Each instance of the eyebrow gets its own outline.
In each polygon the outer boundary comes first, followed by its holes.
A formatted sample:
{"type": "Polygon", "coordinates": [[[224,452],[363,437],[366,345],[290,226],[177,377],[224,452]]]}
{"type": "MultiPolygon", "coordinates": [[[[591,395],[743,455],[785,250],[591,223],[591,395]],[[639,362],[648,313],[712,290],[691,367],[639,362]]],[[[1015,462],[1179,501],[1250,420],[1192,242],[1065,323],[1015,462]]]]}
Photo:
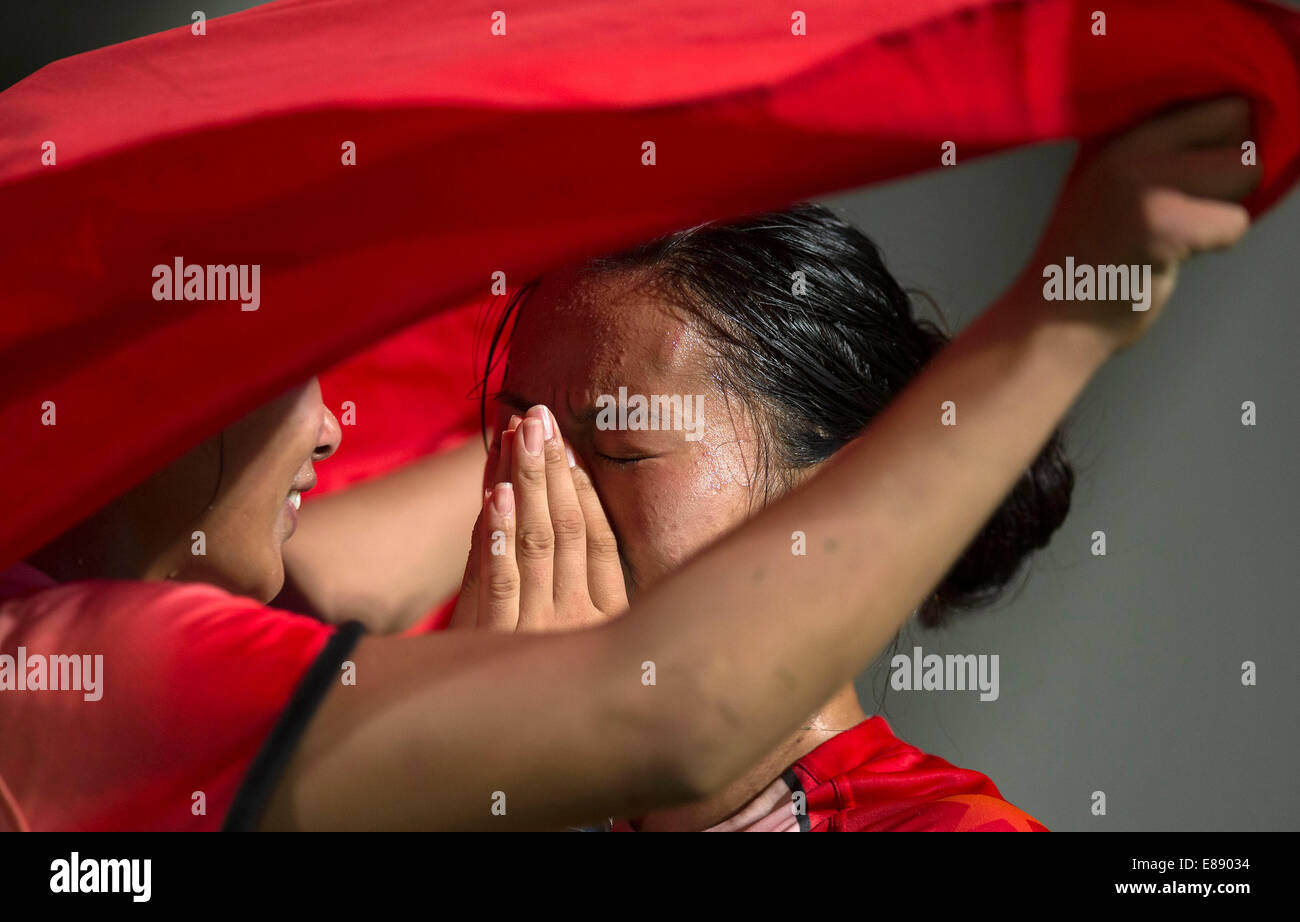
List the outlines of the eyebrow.
{"type": "Polygon", "coordinates": [[[522,416],[535,404],[529,401],[522,395],[517,392],[509,390],[501,390],[492,395],[493,401],[504,404],[510,408],[518,410],[522,416]]]}
{"type": "MultiPolygon", "coordinates": [[[[504,388],[493,395],[493,399],[519,412],[521,416],[526,414],[531,407],[537,405],[540,401],[532,400],[519,392],[504,388]]],[[[580,413],[575,413],[569,408],[570,415],[576,423],[581,425],[594,422],[600,411],[594,406],[589,406],[580,413]]]]}

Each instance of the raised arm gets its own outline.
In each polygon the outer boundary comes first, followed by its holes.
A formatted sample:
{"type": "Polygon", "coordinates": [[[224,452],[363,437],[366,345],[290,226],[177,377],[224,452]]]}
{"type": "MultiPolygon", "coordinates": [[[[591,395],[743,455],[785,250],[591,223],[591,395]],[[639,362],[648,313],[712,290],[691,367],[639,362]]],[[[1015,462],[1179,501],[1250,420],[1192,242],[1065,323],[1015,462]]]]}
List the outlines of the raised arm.
{"type": "MultiPolygon", "coordinates": [[[[861,435],[814,477],[637,599],[626,616],[591,629],[544,635],[456,632],[414,639],[366,639],[356,650],[358,684],[330,692],[281,780],[263,821],[266,827],[478,828],[555,826],[705,797],[729,782],[876,656],[927,592],[940,580],[1035,455],[1084,385],[1110,355],[1137,339],[1164,305],[1179,262],[1195,251],[1231,245],[1246,231],[1247,213],[1235,203],[1254,186],[1253,171],[1240,167],[1236,152],[1249,127],[1245,105],[1231,102],[1203,106],[1143,125],[1072,175],[1057,217],[1021,280],[930,364],[861,435]],[[1063,264],[1068,255],[1081,264],[1152,265],[1148,309],[1136,312],[1129,301],[1045,302],[1042,267],[1063,264]],[[808,557],[791,555],[791,534],[798,529],[808,536],[808,557]],[[955,404],[956,426],[941,425],[947,401],[955,404]],[[642,684],[646,662],[655,666],[655,685],[642,684]]],[[[546,449],[553,466],[563,451],[558,436],[546,449]]]]}

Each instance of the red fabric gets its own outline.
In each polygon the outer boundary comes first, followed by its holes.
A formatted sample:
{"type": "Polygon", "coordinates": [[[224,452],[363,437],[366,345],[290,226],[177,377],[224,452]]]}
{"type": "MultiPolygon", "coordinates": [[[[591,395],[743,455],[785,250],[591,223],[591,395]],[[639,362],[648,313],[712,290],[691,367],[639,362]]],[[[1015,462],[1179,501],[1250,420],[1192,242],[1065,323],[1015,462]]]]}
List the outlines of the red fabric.
{"type": "MultiPolygon", "coordinates": [[[[285,0],[209,21],[203,37],[183,27],[54,63],[0,95],[0,283],[4,307],[0,322],[0,565],[24,555],[212,432],[289,386],[442,309],[483,302],[494,271],[503,270],[512,289],[541,270],[699,221],[727,217],[937,166],[941,141],[956,141],[959,160],[1060,135],[1096,138],[1176,101],[1235,90],[1256,101],[1262,188],[1250,204],[1256,211],[1275,201],[1295,178],[1300,150],[1300,16],[1248,0],[1116,0],[1106,5],[1107,35],[1091,35],[1093,4],[1060,0],[847,0],[806,6],[807,36],[791,35],[791,5],[773,0],[549,0],[511,5],[505,37],[491,35],[490,8],[464,0],[430,6],[420,0],[285,0]],[[261,309],[246,312],[230,301],[154,301],[152,267],[180,256],[190,263],[261,265],[261,309]],[[357,166],[341,165],[341,144],[357,144],[357,166]],[[645,140],[657,143],[657,166],[640,163],[645,140]],[[57,144],[57,164],[40,163],[45,140],[57,144]],[[57,425],[40,424],[46,401],[55,405],[57,425]]],[[[356,464],[388,464],[437,443],[453,422],[428,422],[464,393],[433,376],[410,385],[421,406],[358,407],[359,424],[377,426],[356,464]]],[[[428,369],[463,360],[464,338],[430,342],[428,369]]],[[[382,352],[344,372],[359,388],[382,370],[382,352]]]]}
{"type": "Polygon", "coordinates": [[[98,581],[57,585],[22,578],[25,564],[0,575],[0,653],[17,660],[19,646],[30,656],[102,655],[99,700],[86,700],[86,691],[0,690],[0,771],[32,830],[218,830],[251,762],[334,628],[205,585],[164,582],[98,581]],[[194,792],[204,792],[206,815],[194,815],[194,792]]]}
{"type": "MultiPolygon", "coordinates": [[[[959,768],[938,757],[926,753],[896,737],[885,719],[878,715],[834,736],[790,767],[804,793],[809,832],[1045,832],[1049,830],[1031,816],[1005,800],[989,777],[975,771],[959,768]]],[[[708,831],[799,831],[792,789],[782,776],[744,808],[708,831]]],[[[619,819],[612,826],[614,832],[635,831],[630,822],[619,819]]]]}
{"type": "Polygon", "coordinates": [[[479,432],[480,407],[477,390],[482,368],[474,359],[486,357],[484,349],[477,349],[477,332],[490,299],[440,314],[351,358],[321,376],[322,398],[341,420],[344,448],[317,468],[318,486],[303,497],[304,502],[395,468],[420,457],[453,447],[462,438],[479,432]]]}
{"type": "Polygon", "coordinates": [[[992,781],[980,772],[955,767],[941,758],[925,753],[895,736],[884,717],[877,715],[825,742],[791,767],[806,795],[810,831],[1048,831],[1045,826],[1004,799],[992,781]]]}
{"type": "Polygon", "coordinates": [[[402,632],[404,636],[412,636],[446,629],[449,624],[454,613],[457,596],[452,596],[443,602],[436,605],[423,617],[414,624],[402,632]]]}

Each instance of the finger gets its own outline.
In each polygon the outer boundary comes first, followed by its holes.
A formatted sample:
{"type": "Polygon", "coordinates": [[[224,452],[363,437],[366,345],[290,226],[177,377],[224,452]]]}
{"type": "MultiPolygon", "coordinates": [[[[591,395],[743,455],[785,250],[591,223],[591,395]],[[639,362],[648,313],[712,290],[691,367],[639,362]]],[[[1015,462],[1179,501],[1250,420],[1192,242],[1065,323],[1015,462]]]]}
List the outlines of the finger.
{"type": "Polygon", "coordinates": [[[547,407],[535,407],[529,410],[529,417],[542,421],[545,438],[544,451],[548,506],[555,543],[553,581],[555,608],[557,614],[585,612],[591,607],[587,584],[585,524],[583,512],[578,500],[568,459],[569,453],[554,416],[547,407]]]}
{"type": "Polygon", "coordinates": [[[521,421],[521,417],[517,415],[511,415],[507,427],[500,435],[498,439],[499,450],[494,459],[490,459],[487,469],[491,476],[491,480],[484,485],[489,489],[497,483],[510,481],[511,462],[513,441],[515,430],[521,421]]]}
{"type": "Polygon", "coordinates": [[[515,522],[513,488],[510,482],[495,484],[482,517],[484,523],[480,540],[482,549],[478,609],[478,628],[503,631],[515,631],[519,622],[520,579],[515,557],[515,522]]]}
{"type": "Polygon", "coordinates": [[[1213,148],[1197,148],[1169,156],[1154,158],[1146,174],[1152,181],[1172,187],[1191,196],[1227,201],[1240,201],[1256,189],[1260,180],[1260,172],[1256,167],[1242,164],[1242,151],[1233,145],[1213,148]]]}
{"type": "Polygon", "coordinates": [[[485,491],[490,491],[494,484],[501,479],[494,477],[494,473],[498,470],[502,448],[502,440],[500,434],[490,445],[483,472],[483,479],[482,486],[485,491]]]}
{"type": "Polygon", "coordinates": [[[510,474],[514,440],[516,436],[515,431],[508,429],[501,433],[498,440],[501,448],[496,465],[492,470],[493,484],[510,481],[510,474]]]}
{"type": "Polygon", "coordinates": [[[1194,197],[1172,190],[1163,190],[1158,210],[1156,233],[1183,248],[1187,256],[1197,253],[1222,249],[1235,245],[1250,228],[1250,215],[1245,207],[1235,202],[1223,202],[1194,197]]]}
{"type": "Polygon", "coordinates": [[[479,593],[479,582],[480,566],[479,557],[480,547],[479,536],[488,502],[491,496],[491,491],[485,489],[483,507],[471,533],[471,542],[459,595],[447,629],[474,629],[477,624],[477,612],[479,593]]]}
{"type": "Polygon", "coordinates": [[[547,499],[545,466],[543,454],[545,440],[543,424],[539,419],[526,418],[516,430],[512,450],[512,475],[516,513],[516,555],[520,577],[519,629],[535,629],[545,624],[553,605],[553,565],[554,539],[547,499]]]}
{"type": "Polygon", "coordinates": [[[586,543],[588,588],[592,602],[599,611],[611,616],[622,613],[628,606],[626,587],[616,540],[589,475],[580,465],[571,469],[574,486],[584,517],[586,543]]]}
{"type": "Polygon", "coordinates": [[[1238,143],[1248,138],[1250,131],[1250,104],[1243,97],[1224,97],[1219,99],[1190,105],[1148,120],[1124,135],[1119,143],[1132,152],[1170,152],[1177,149],[1238,143]]]}

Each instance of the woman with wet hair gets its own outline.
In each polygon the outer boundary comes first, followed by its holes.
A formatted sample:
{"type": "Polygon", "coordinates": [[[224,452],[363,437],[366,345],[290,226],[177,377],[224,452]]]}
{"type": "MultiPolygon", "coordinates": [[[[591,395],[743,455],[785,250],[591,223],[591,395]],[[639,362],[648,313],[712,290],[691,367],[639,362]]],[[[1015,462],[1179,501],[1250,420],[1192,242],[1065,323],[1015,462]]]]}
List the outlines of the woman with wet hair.
{"type": "MultiPolygon", "coordinates": [[[[759,505],[786,491],[855,438],[950,339],[930,321],[916,316],[912,301],[886,269],[878,248],[860,231],[823,206],[804,203],[784,211],[680,232],[615,256],[594,260],[588,268],[601,273],[646,271],[663,282],[687,323],[702,333],[710,356],[710,371],[722,394],[736,397],[757,424],[753,501],[759,505]]],[[[1044,546],[1068,513],[1074,478],[1058,432],[1054,432],[997,510],[919,610],[919,621],[932,628],[957,611],[994,602],[1031,552],[1044,546]]]]}
{"type": "MultiPolygon", "coordinates": [[[[783,211],[681,231],[522,288],[500,317],[487,367],[512,326],[515,340],[494,410],[508,452],[521,418],[542,398],[560,408],[590,401],[594,381],[625,394],[654,395],[664,407],[705,407],[698,431],[674,430],[683,417],[610,428],[579,410],[561,424],[580,454],[612,523],[632,600],[703,548],[815,472],[857,436],[949,341],[932,323],[916,317],[911,300],[885,268],[878,249],[865,235],[821,205],[802,204],[783,211]],[[535,354],[548,350],[566,366],[535,354]]],[[[990,779],[921,752],[895,737],[882,716],[867,719],[849,682],[807,722],[726,791],[704,803],[643,817],[638,828],[796,829],[1043,829],[1042,825],[1004,801],[990,779]],[[801,792],[810,810],[791,810],[794,793],[801,792]]],[[[1054,432],[992,516],[919,608],[918,619],[927,626],[994,600],[1033,550],[1045,545],[1068,511],[1073,474],[1054,432]]],[[[801,556],[792,554],[784,566],[820,567],[830,551],[822,536],[811,530],[801,556]]],[[[805,613],[824,602],[815,594],[789,610],[787,630],[799,630],[805,613]]]]}
{"type": "MultiPolygon", "coordinates": [[[[1040,453],[1074,398],[1110,356],[1139,339],[1167,302],[1177,266],[1194,252],[1231,245],[1245,233],[1254,174],[1229,157],[1249,130],[1248,107],[1230,99],[1145,122],[1078,167],[1040,248],[1022,278],[876,412],[865,402],[858,436],[829,419],[806,423],[726,397],[710,355],[720,341],[681,319],[674,288],[650,270],[545,279],[514,327],[503,431],[513,405],[521,419],[496,445],[459,601],[457,624],[502,630],[455,630],[417,637],[377,636],[267,607],[284,582],[283,547],[297,525],[299,497],[339,443],[340,431],[312,380],[255,409],[0,576],[0,652],[18,662],[47,653],[103,655],[98,698],[44,688],[0,696],[0,765],[13,823],[39,829],[166,828],[471,828],[552,827],[703,803],[725,819],[737,785],[886,646],[907,616],[935,590],[1040,453]],[[601,394],[675,383],[656,392],[705,395],[705,428],[688,451],[680,433],[597,429],[593,409],[601,394]],[[1151,264],[1151,309],[1135,313],[1130,300],[1045,302],[1040,271],[1069,257],[1086,264],[1151,264]],[[736,528],[753,504],[760,425],[773,428],[766,468],[782,491],[736,528]],[[960,424],[940,426],[940,406],[955,401],[960,424]],[[807,558],[790,553],[795,531],[808,536],[807,558]]],[[[896,358],[868,354],[862,378],[893,375],[896,358]]],[[[950,598],[985,585],[984,573],[950,583],[950,598]]]]}
{"type": "MultiPolygon", "coordinates": [[[[782,211],[698,226],[545,277],[519,290],[498,320],[487,362],[488,374],[508,338],[510,350],[501,392],[493,397],[494,423],[507,450],[530,406],[541,401],[557,408],[558,423],[591,476],[614,531],[630,597],[650,589],[729,531],[824,467],[862,432],[949,342],[933,323],[917,316],[912,301],[884,266],[879,250],[865,235],[821,205],[801,204],[782,211]],[[615,392],[622,406],[635,394],[646,404],[704,406],[704,433],[634,420],[625,408],[621,426],[591,413],[593,405],[612,405],[615,392]]],[[[926,754],[895,737],[884,718],[864,715],[852,684],[847,682],[814,715],[725,790],[694,805],[652,813],[619,828],[763,830],[1042,830],[1042,824],[1005,801],[989,778],[926,754]]],[[[1005,498],[916,610],[917,621],[930,628],[997,599],[1033,551],[1046,545],[1069,511],[1073,474],[1055,430],[1021,472],[1005,498]]],[[[790,567],[818,568],[835,552],[836,538],[801,529],[790,535],[806,546],[774,572],[753,568],[755,582],[774,580],[790,567]]],[[[790,604],[786,629],[796,633],[827,598],[819,591],[790,604]]],[[[965,425],[965,394],[948,393],[960,425],[965,425]]],[[[941,406],[936,401],[931,425],[941,426],[941,406]]]]}

